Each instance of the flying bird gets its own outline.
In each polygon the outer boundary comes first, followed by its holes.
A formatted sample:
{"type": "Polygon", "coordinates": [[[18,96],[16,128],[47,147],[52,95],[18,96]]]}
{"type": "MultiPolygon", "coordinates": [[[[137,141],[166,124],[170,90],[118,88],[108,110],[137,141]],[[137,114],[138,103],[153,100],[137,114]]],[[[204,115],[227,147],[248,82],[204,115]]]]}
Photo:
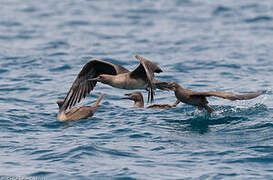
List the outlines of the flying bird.
{"type": "Polygon", "coordinates": [[[101,101],[104,95],[102,92],[101,94],[95,103],[91,106],[84,106],[74,107],[67,112],[63,109],[66,109],[61,107],[64,105],[64,100],[58,100],[57,103],[59,107],[59,111],[58,113],[57,120],[62,122],[67,121],[77,121],[81,119],[86,119],[93,116],[93,115],[98,108],[99,104],[101,101]]]}
{"type": "Polygon", "coordinates": [[[206,109],[208,113],[211,113],[215,110],[208,105],[209,102],[208,102],[206,97],[213,96],[226,99],[233,101],[238,100],[247,100],[255,98],[265,93],[266,91],[257,92],[246,94],[236,94],[225,92],[210,91],[206,92],[200,92],[194,91],[187,89],[184,88],[177,83],[173,81],[171,83],[170,81],[166,87],[166,89],[168,85],[168,89],[174,91],[175,95],[177,99],[173,106],[175,106],[181,102],[195,106],[200,110],[206,109]]]}
{"type": "Polygon", "coordinates": [[[157,65],[150,61],[138,55],[135,56],[140,62],[139,66],[134,70],[130,71],[123,67],[103,60],[91,60],[85,64],[77,76],[64,100],[64,104],[63,108],[70,108],[80,101],[81,99],[86,97],[94,88],[97,82],[107,84],[113,87],[130,90],[131,89],[145,89],[149,91],[148,96],[148,101],[152,102],[154,98],[154,90],[157,88],[165,90],[162,86],[168,83],[154,79],[154,73],[158,73],[163,72],[157,65]]]}
{"type": "MultiPolygon", "coordinates": [[[[135,92],[127,94],[126,93],[124,97],[121,98],[124,99],[128,99],[134,101],[134,107],[139,108],[143,108],[144,106],[144,102],[143,97],[141,93],[142,92],[136,91],[135,92]]],[[[148,106],[145,108],[161,109],[169,109],[176,106],[176,104],[172,105],[166,104],[153,104],[148,106]]]]}

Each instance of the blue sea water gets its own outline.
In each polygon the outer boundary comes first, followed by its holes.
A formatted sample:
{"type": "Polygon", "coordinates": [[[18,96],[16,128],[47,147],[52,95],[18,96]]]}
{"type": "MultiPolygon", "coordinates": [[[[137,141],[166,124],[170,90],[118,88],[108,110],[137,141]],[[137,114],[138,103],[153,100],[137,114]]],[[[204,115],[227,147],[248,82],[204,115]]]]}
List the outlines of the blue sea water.
{"type": "MultiPolygon", "coordinates": [[[[272,96],[273,72],[273,1],[239,0],[208,1],[196,0],[151,1],[137,0],[81,0],[77,1],[37,0],[0,0],[0,7],[0,160],[0,179],[10,177],[56,179],[114,179],[118,180],[133,179],[273,179],[273,100],[272,96]],[[157,63],[165,71],[155,77],[167,81],[174,80],[186,88],[202,91],[212,90],[244,93],[267,89],[266,94],[249,101],[232,101],[216,98],[209,98],[210,103],[217,111],[211,116],[185,104],[180,104],[175,108],[167,110],[138,109],[132,108],[132,102],[120,99],[124,94],[132,91],[116,89],[99,83],[88,97],[82,101],[81,105],[91,105],[102,92],[106,93],[101,106],[92,118],[76,122],[62,123],[56,121],[57,111],[56,100],[65,96],[81,68],[91,58],[103,59],[123,66],[131,70],[138,66],[138,62],[134,57],[137,53],[157,63]]],[[[154,103],[173,103],[175,99],[173,93],[157,90],[154,103]]],[[[146,102],[148,92],[142,91],[146,102]]]]}

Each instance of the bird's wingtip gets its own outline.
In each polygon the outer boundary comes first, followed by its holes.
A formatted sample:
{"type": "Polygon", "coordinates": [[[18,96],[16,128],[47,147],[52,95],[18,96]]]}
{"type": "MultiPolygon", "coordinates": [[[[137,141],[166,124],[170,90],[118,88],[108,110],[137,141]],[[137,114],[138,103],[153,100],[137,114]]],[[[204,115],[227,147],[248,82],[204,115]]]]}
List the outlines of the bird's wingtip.
{"type": "Polygon", "coordinates": [[[144,58],[143,57],[139,55],[135,55],[135,58],[140,61],[142,61],[144,58]]]}
{"type": "Polygon", "coordinates": [[[160,73],[164,71],[163,70],[159,68],[155,70],[156,73],[160,73]]]}

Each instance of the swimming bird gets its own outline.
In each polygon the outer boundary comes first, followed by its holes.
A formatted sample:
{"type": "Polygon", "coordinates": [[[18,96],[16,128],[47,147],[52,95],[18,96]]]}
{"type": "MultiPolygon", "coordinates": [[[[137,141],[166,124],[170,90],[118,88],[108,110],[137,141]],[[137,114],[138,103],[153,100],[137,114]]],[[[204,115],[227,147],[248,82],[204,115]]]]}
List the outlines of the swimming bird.
{"type": "Polygon", "coordinates": [[[175,92],[175,95],[177,99],[173,106],[175,106],[181,102],[195,106],[200,110],[205,109],[209,113],[211,113],[215,110],[208,105],[209,102],[208,102],[206,97],[213,96],[221,98],[228,99],[232,101],[239,100],[247,100],[255,98],[265,93],[266,91],[257,92],[246,94],[236,94],[225,92],[210,91],[206,92],[200,92],[194,91],[187,89],[184,88],[177,83],[173,81],[168,83],[168,85],[167,85],[169,89],[175,92]]]}
{"type": "Polygon", "coordinates": [[[149,91],[148,96],[148,101],[153,101],[154,97],[154,93],[155,87],[164,90],[161,86],[163,84],[167,85],[165,82],[154,79],[154,73],[158,73],[163,72],[157,65],[150,61],[138,55],[135,56],[140,62],[139,66],[134,70],[130,71],[123,67],[103,60],[91,60],[83,66],[77,77],[73,83],[65,99],[63,108],[70,108],[73,106],[83,98],[85,98],[94,88],[97,82],[99,82],[110,85],[110,86],[123,89],[146,89],[149,91]]]}
{"type": "MultiPolygon", "coordinates": [[[[141,108],[145,107],[144,106],[144,102],[143,97],[141,93],[142,92],[136,91],[135,92],[127,94],[125,94],[125,96],[121,98],[123,99],[127,99],[135,101],[134,102],[134,107],[141,108]]],[[[175,105],[174,103],[175,106],[174,106],[167,104],[152,104],[154,105],[150,105],[145,108],[161,109],[168,109],[176,106],[176,103],[175,105]]]]}
{"type": "Polygon", "coordinates": [[[99,104],[101,101],[104,95],[102,92],[101,94],[95,103],[91,106],[84,106],[74,107],[67,112],[62,107],[64,104],[64,100],[58,100],[57,103],[59,107],[59,111],[58,113],[57,120],[62,122],[65,121],[77,121],[81,119],[86,119],[93,116],[93,115],[98,108],[99,104]]]}

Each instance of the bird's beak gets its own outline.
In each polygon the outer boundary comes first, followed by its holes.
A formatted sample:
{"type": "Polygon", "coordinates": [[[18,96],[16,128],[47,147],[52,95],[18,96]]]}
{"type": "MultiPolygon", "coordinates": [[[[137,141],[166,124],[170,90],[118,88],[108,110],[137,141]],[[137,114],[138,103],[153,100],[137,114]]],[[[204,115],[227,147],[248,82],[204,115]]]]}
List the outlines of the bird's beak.
{"type": "Polygon", "coordinates": [[[102,78],[101,77],[98,77],[89,79],[87,80],[91,81],[96,81],[101,82],[102,80],[102,78]]]}
{"type": "Polygon", "coordinates": [[[175,90],[175,86],[170,82],[164,82],[160,83],[159,85],[156,85],[159,87],[156,87],[162,90],[174,91],[175,90]]]}
{"type": "Polygon", "coordinates": [[[124,97],[120,98],[122,99],[126,99],[133,100],[132,94],[124,94],[124,97]]]}
{"type": "Polygon", "coordinates": [[[175,91],[175,85],[173,85],[173,84],[169,82],[170,83],[166,83],[161,85],[162,87],[163,88],[165,89],[163,90],[175,91]]]}

